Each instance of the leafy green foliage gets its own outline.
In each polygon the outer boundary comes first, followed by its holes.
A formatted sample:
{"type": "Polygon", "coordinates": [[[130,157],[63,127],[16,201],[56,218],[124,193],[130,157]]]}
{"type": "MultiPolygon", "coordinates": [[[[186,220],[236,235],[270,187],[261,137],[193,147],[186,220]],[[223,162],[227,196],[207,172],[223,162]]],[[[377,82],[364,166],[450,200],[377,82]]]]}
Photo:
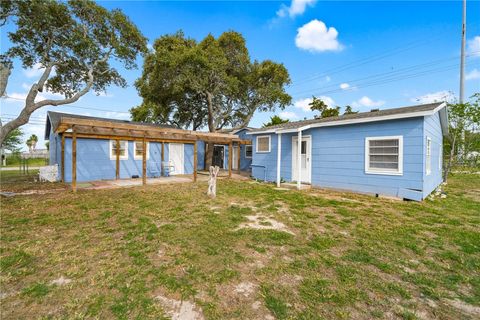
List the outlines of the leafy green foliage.
{"type": "Polygon", "coordinates": [[[22,130],[20,128],[16,128],[8,134],[2,145],[4,149],[8,150],[12,152],[18,152],[22,143],[21,137],[22,139],[23,134],[22,130]]]}
{"type": "Polygon", "coordinates": [[[130,110],[134,120],[158,123],[166,123],[196,130],[207,125],[210,131],[216,131],[228,126],[237,127],[247,126],[255,111],[271,111],[278,107],[283,109],[292,99],[285,91],[285,86],[291,81],[284,65],[269,61],[251,61],[243,35],[233,31],[228,31],[216,38],[210,34],[199,42],[186,36],[180,31],[174,34],[165,35],[157,39],[154,44],[154,50],[146,56],[142,75],[136,82],[136,87],[143,100],[142,104],[130,110]]]}
{"type": "Polygon", "coordinates": [[[126,86],[126,82],[116,69],[109,64],[109,58],[113,57],[129,70],[136,67],[135,60],[138,54],[146,51],[146,40],[132,22],[118,8],[110,11],[98,5],[93,1],[74,1],[64,2],[37,0],[29,1],[1,1],[2,11],[8,10],[17,28],[7,34],[13,46],[0,56],[2,61],[10,61],[15,58],[19,58],[24,68],[30,68],[39,63],[44,68],[51,65],[55,67],[55,74],[48,79],[45,84],[49,91],[62,94],[70,97],[83,88],[88,80],[88,74],[94,64],[92,87],[97,92],[103,91],[111,84],[126,86]]]}
{"type": "Polygon", "coordinates": [[[479,131],[480,125],[480,93],[477,93],[471,96],[471,100],[463,104],[459,103],[449,103],[447,106],[448,110],[449,130],[449,136],[444,142],[444,153],[449,154],[449,162],[445,172],[447,176],[451,166],[455,165],[458,160],[463,163],[466,163],[469,159],[469,155],[472,151],[480,153],[480,135],[479,131]]]}
{"type": "Polygon", "coordinates": [[[289,121],[289,119],[283,119],[279,116],[277,115],[275,115],[271,117],[269,122],[263,124],[263,127],[268,127],[285,123],[288,123],[289,121]]]}

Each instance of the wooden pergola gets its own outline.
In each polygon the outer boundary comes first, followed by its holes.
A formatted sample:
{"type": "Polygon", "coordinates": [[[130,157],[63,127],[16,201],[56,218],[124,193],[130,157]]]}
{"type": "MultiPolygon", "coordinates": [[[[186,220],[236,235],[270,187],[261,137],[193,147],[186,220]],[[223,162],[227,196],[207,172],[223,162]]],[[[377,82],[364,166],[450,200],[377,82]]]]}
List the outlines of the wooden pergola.
{"type": "MultiPolygon", "coordinates": [[[[65,138],[72,138],[72,189],[76,192],[76,172],[77,156],[76,152],[77,138],[88,139],[95,139],[116,140],[116,179],[120,179],[120,141],[143,141],[142,158],[142,175],[143,185],[145,185],[147,176],[146,171],[146,142],[157,142],[161,143],[161,161],[164,162],[164,143],[174,143],[193,144],[194,148],[193,171],[193,182],[197,181],[197,141],[201,141],[227,145],[229,146],[229,153],[228,174],[230,178],[232,173],[233,145],[247,145],[251,144],[251,140],[242,140],[236,135],[221,133],[202,132],[157,126],[148,124],[143,124],[92,119],[83,119],[75,117],[68,117],[62,116],[55,132],[61,135],[61,180],[65,181],[65,138]]],[[[237,149],[237,167],[240,171],[240,146],[237,149]]]]}

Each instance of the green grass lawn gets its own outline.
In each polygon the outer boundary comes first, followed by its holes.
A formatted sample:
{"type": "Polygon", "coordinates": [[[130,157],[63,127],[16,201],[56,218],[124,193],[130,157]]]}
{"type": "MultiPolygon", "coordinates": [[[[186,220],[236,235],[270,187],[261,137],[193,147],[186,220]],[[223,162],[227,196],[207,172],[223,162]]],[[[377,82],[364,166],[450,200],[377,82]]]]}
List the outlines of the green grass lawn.
{"type": "Polygon", "coordinates": [[[213,319],[452,319],[478,319],[480,315],[480,181],[479,175],[455,175],[448,182],[446,199],[428,200],[422,203],[397,201],[353,194],[321,190],[297,191],[277,191],[270,185],[245,181],[219,180],[217,199],[211,200],[205,196],[206,183],[168,185],[106,190],[81,190],[75,194],[68,191],[1,199],[1,306],[3,319],[60,319],[83,318],[156,319],[171,316],[176,301],[184,300],[194,305],[198,318],[213,319]]]}

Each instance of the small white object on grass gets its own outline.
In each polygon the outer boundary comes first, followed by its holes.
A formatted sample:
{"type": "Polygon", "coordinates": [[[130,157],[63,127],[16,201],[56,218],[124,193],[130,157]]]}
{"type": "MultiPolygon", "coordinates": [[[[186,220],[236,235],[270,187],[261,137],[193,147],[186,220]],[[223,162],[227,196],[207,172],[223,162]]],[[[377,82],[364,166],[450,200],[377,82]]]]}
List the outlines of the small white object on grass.
{"type": "Polygon", "coordinates": [[[217,166],[210,166],[209,170],[210,174],[208,182],[209,186],[208,187],[207,195],[211,196],[209,197],[215,198],[216,196],[216,182],[217,178],[220,168],[217,166]]]}

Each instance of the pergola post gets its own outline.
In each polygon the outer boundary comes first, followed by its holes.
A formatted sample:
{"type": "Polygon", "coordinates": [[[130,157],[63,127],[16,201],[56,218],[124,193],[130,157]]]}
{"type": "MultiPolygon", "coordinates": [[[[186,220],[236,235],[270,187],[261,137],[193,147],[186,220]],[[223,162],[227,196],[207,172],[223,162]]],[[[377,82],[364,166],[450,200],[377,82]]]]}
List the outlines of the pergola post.
{"type": "Polygon", "coordinates": [[[231,140],[229,143],[229,154],[228,171],[229,169],[228,175],[230,179],[232,175],[232,171],[233,155],[233,145],[231,140]]]}
{"type": "Polygon", "coordinates": [[[61,139],[61,181],[64,182],[65,182],[65,136],[66,135],[62,134],[61,139]]]}
{"type": "Polygon", "coordinates": [[[237,169],[239,173],[241,170],[241,145],[239,141],[237,144],[237,169]]]}
{"type": "Polygon", "coordinates": [[[116,146],[115,150],[116,154],[116,179],[118,180],[120,177],[120,141],[118,139],[114,142],[116,142],[116,146]]]}
{"type": "Polygon", "coordinates": [[[197,142],[194,142],[194,149],[193,170],[193,181],[196,182],[197,180],[197,142]]]}
{"type": "Polygon", "coordinates": [[[73,192],[76,192],[77,191],[76,178],[77,180],[76,173],[76,163],[77,165],[76,156],[77,136],[75,128],[73,128],[72,143],[72,188],[73,192]]]}
{"type": "Polygon", "coordinates": [[[278,133],[277,138],[277,179],[277,187],[280,187],[281,183],[281,152],[282,134],[280,133],[278,133]]]}
{"type": "Polygon", "coordinates": [[[147,138],[143,137],[142,144],[142,181],[143,185],[146,185],[146,148],[146,139],[147,138]]]}
{"type": "Polygon", "coordinates": [[[300,190],[301,188],[301,154],[302,136],[302,130],[298,131],[297,150],[297,189],[300,190]]]}

